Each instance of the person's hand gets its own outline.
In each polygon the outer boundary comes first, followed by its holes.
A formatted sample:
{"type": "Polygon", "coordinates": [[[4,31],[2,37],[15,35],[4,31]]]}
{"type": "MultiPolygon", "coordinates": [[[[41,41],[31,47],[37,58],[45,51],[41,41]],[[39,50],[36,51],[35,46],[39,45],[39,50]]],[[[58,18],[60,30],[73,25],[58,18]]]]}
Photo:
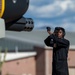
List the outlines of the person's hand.
{"type": "Polygon", "coordinates": [[[47,31],[49,35],[53,33],[51,31],[47,31]]]}
{"type": "Polygon", "coordinates": [[[56,44],[54,44],[54,48],[56,48],[56,44]]]}

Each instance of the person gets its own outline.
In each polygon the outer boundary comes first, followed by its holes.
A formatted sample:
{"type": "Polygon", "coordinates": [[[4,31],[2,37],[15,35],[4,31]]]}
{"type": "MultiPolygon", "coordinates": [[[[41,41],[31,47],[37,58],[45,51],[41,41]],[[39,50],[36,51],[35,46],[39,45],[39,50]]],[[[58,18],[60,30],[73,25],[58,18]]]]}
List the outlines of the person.
{"type": "Polygon", "coordinates": [[[55,28],[55,30],[53,34],[50,32],[52,31],[48,31],[49,35],[44,41],[47,46],[49,46],[53,47],[53,56],[52,69],[52,75],[69,75],[68,66],[67,60],[68,56],[68,52],[70,43],[69,40],[68,40],[64,38],[65,34],[65,29],[61,27],[57,27],[59,28],[55,28]]]}

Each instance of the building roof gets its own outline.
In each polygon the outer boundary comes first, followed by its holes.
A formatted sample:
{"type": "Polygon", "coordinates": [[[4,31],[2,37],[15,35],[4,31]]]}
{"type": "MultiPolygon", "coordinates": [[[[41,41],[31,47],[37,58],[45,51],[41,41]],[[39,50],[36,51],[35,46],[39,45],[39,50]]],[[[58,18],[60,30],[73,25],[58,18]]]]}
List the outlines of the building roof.
{"type": "MultiPolygon", "coordinates": [[[[47,34],[46,30],[34,30],[30,32],[11,32],[13,31],[9,32],[11,31],[6,31],[6,38],[9,38],[20,41],[25,42],[32,43],[30,44],[41,46],[45,46],[44,41],[44,39],[48,36],[48,32],[47,34]]],[[[66,38],[70,41],[70,45],[73,46],[75,46],[75,32],[67,32],[65,38],[66,38]]]]}
{"type": "MultiPolygon", "coordinates": [[[[32,50],[33,51],[34,46],[45,47],[44,40],[48,35],[49,34],[45,31],[47,30],[38,30],[40,31],[36,30],[34,30],[30,32],[23,32],[25,31],[20,32],[8,31],[6,31],[6,37],[2,39],[0,39],[0,46],[4,48],[8,47],[10,51],[11,50],[16,50],[18,48],[20,51],[25,50],[32,50]]],[[[70,39],[70,44],[71,44],[70,48],[75,49],[75,39],[74,41],[75,37],[75,32],[67,32],[66,35],[65,39],[66,37],[69,41],[70,39]]]]}
{"type": "Polygon", "coordinates": [[[17,51],[22,52],[27,51],[31,51],[29,50],[33,51],[33,45],[27,42],[21,41],[15,39],[7,38],[4,38],[0,39],[0,47],[2,50],[3,53],[7,47],[8,51],[9,52],[13,52],[17,51]],[[10,51],[10,50],[11,50],[12,51],[10,51]]]}
{"type": "MultiPolygon", "coordinates": [[[[17,52],[13,53],[8,53],[7,52],[5,61],[17,60],[18,59],[25,58],[33,56],[36,56],[37,53],[35,52],[22,52],[20,53],[17,52]]],[[[2,56],[1,61],[3,61],[4,57],[4,53],[1,53],[1,58],[2,56]]]]}
{"type": "MultiPolygon", "coordinates": [[[[48,35],[46,31],[44,30],[38,30],[40,31],[36,30],[31,31],[33,32],[23,32],[25,31],[20,32],[6,31],[6,37],[1,39],[0,40],[0,45],[3,51],[5,48],[8,48],[9,52],[11,52],[13,53],[7,53],[6,60],[7,61],[13,60],[26,57],[35,56],[36,55],[36,51],[34,51],[33,47],[34,49],[34,46],[44,47],[42,48],[48,48],[46,45],[45,47],[44,40],[48,35]],[[21,51],[21,53],[17,52],[20,51],[21,51]],[[12,52],[16,51],[15,53],[12,52]],[[27,49],[27,53],[26,51],[27,49]],[[29,53],[28,51],[29,49],[29,53]],[[23,52],[24,51],[26,52],[23,52]]],[[[66,35],[65,39],[66,37],[70,42],[71,46],[70,47],[71,49],[75,49],[75,39],[74,41],[75,37],[75,32],[67,32],[66,35]]],[[[4,55],[2,52],[2,61],[3,59],[3,55],[4,55]]]]}

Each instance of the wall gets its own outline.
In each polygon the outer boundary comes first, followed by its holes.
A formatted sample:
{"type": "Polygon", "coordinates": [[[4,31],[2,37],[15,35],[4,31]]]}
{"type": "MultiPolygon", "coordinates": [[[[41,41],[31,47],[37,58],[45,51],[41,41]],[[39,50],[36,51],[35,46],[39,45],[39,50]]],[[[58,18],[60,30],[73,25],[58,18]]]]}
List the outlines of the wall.
{"type": "Polygon", "coordinates": [[[37,50],[36,62],[36,75],[45,75],[45,67],[46,69],[45,64],[45,50],[44,49],[39,47],[35,47],[36,52],[37,50]]]}
{"type": "Polygon", "coordinates": [[[36,70],[35,71],[36,68],[35,57],[33,56],[34,57],[24,58],[11,61],[6,61],[8,62],[4,63],[2,70],[2,75],[10,74],[11,75],[37,75],[35,74],[36,70]]]}
{"type": "Polygon", "coordinates": [[[69,67],[74,67],[75,69],[75,50],[71,50],[73,49],[69,50],[68,59],[68,63],[69,67]]]}
{"type": "MultiPolygon", "coordinates": [[[[27,58],[20,59],[12,61],[9,61],[4,64],[2,70],[2,75],[4,75],[8,73],[12,75],[51,75],[52,73],[52,49],[50,48],[51,49],[47,48],[34,47],[34,50],[38,51],[37,52],[37,56],[35,56],[27,58]]],[[[71,50],[73,49],[69,50],[68,59],[68,63],[70,75],[71,75],[75,74],[73,73],[75,70],[75,50],[71,50]]]]}
{"type": "MultiPolygon", "coordinates": [[[[52,51],[53,53],[52,48],[42,48],[36,47],[37,54],[36,65],[37,65],[36,68],[37,74],[35,75],[52,75],[52,51]]],[[[73,75],[73,73],[75,70],[75,50],[70,49],[68,55],[68,63],[70,75],[73,75]],[[71,72],[72,72],[72,73],[71,74],[71,72]]]]}

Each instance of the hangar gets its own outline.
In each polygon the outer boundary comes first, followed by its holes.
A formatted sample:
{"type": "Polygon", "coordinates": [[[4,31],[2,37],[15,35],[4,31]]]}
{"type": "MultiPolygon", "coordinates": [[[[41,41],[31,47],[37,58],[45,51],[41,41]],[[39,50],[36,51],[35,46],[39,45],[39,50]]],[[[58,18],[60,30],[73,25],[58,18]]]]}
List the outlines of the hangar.
{"type": "MultiPolygon", "coordinates": [[[[48,35],[46,31],[44,30],[34,30],[31,32],[18,32],[6,31],[6,37],[1,39],[0,40],[0,46],[2,49],[2,56],[3,56],[5,48],[8,48],[8,52],[6,58],[6,60],[2,68],[2,75],[8,75],[6,74],[11,75],[51,75],[52,67],[52,48],[50,47],[45,46],[44,41],[43,41],[48,35]]],[[[70,75],[74,75],[75,73],[75,57],[74,59],[75,55],[75,42],[74,37],[75,39],[75,33],[73,32],[67,32],[66,37],[64,38],[68,38],[70,41],[70,45],[71,43],[69,51],[68,63],[70,75]]]]}

